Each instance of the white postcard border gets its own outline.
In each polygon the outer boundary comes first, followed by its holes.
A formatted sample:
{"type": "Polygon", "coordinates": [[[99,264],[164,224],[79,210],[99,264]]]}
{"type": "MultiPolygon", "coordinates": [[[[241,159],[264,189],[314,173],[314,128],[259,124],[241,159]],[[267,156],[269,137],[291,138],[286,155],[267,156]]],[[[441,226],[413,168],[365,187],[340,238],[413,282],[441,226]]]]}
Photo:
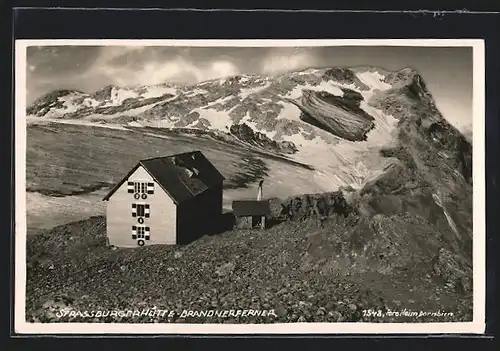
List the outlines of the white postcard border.
{"type": "Polygon", "coordinates": [[[15,40],[15,187],[15,278],[14,331],[20,334],[441,334],[452,333],[483,334],[485,329],[486,274],[485,199],[485,58],[484,39],[381,39],[377,40],[361,39],[348,39],[238,40],[111,40],[104,39],[72,40],[59,39],[54,40],[15,40]],[[26,51],[28,46],[153,46],[232,47],[306,47],[329,46],[397,46],[460,47],[467,46],[473,48],[473,228],[473,271],[474,275],[473,290],[473,322],[460,323],[277,323],[265,324],[180,324],[176,323],[160,324],[81,323],[26,323],[25,318],[26,270],[26,135],[26,51]]]}

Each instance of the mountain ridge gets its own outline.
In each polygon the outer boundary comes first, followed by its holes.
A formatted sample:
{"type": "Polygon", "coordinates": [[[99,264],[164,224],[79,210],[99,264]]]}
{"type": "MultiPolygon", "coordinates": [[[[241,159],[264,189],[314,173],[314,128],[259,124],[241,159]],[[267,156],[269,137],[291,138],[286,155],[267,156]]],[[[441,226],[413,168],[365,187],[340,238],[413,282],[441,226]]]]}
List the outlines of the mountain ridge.
{"type": "Polygon", "coordinates": [[[32,119],[77,120],[93,124],[114,124],[133,127],[145,127],[205,131],[228,136],[249,144],[258,146],[279,154],[285,154],[295,161],[308,164],[319,171],[315,175],[318,182],[326,182],[333,189],[343,186],[351,186],[359,189],[368,182],[381,175],[393,159],[382,156],[379,151],[397,142],[400,127],[407,118],[413,123],[432,123],[440,121],[444,128],[453,128],[440,113],[420,74],[411,68],[391,71],[375,67],[333,68],[307,68],[300,71],[284,73],[276,76],[263,76],[255,74],[244,74],[210,80],[187,86],[177,86],[165,83],[153,86],[137,86],[122,88],[111,85],[91,94],[67,90],[48,94],[40,98],[27,108],[27,113],[32,119]],[[425,120],[416,118],[420,113],[420,109],[425,109],[425,120]],[[410,108],[410,112],[400,113],[404,103],[410,108]],[[404,97],[408,97],[408,102],[403,102],[404,97]]]}

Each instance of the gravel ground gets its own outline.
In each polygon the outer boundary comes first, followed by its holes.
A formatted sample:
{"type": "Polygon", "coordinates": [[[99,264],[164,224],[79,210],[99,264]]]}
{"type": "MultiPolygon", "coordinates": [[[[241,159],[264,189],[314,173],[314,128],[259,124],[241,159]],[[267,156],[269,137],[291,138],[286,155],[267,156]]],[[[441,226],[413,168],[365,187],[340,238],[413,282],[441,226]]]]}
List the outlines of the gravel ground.
{"type": "Polygon", "coordinates": [[[370,272],[340,274],[328,271],[323,260],[316,260],[311,253],[311,242],[306,233],[320,230],[313,221],[304,221],[283,223],[267,230],[235,230],[210,237],[206,236],[191,244],[183,247],[152,246],[135,249],[111,249],[104,246],[105,220],[101,217],[94,217],[88,220],[57,227],[49,232],[29,238],[28,247],[27,320],[33,322],[126,322],[149,323],[167,322],[188,323],[265,323],[288,322],[415,322],[467,320],[471,318],[467,297],[433,279],[431,264],[383,274],[370,272]],[[184,310],[208,311],[243,310],[242,315],[186,316],[184,310]],[[454,316],[403,316],[405,310],[441,313],[452,312],[454,316]],[[247,310],[266,310],[268,315],[253,315],[247,310]],[[148,315],[137,316],[131,315],[136,310],[148,315]],[[97,312],[111,315],[96,317],[97,312]],[[399,317],[390,311],[400,311],[399,317]],[[122,311],[111,314],[111,310],[122,311]]]}

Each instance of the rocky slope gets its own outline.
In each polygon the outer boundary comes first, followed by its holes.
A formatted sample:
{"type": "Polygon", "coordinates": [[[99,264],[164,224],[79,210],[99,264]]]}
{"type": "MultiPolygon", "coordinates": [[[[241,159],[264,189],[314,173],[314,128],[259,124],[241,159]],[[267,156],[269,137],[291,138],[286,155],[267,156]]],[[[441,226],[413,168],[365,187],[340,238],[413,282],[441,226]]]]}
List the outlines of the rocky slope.
{"type": "Polygon", "coordinates": [[[359,230],[368,231],[356,208],[346,203],[341,192],[328,194],[294,197],[283,201],[273,200],[275,220],[284,215],[287,219],[266,230],[231,230],[215,236],[206,236],[187,246],[151,246],[135,249],[113,249],[106,246],[105,218],[98,217],[57,227],[47,232],[28,238],[27,303],[26,317],[29,322],[216,323],[345,322],[435,322],[466,321],[472,319],[471,269],[461,256],[442,247],[439,251],[425,250],[434,241],[423,236],[438,235],[423,221],[418,223],[399,216],[389,217],[380,214],[375,231],[367,241],[359,236],[359,230]],[[213,310],[273,310],[270,316],[225,317],[184,317],[182,310],[208,311],[213,310]],[[173,311],[173,315],[126,315],[127,311],[152,309],[173,311]],[[311,220],[310,211],[314,199],[318,200],[323,218],[321,225],[311,220]],[[404,311],[438,313],[438,316],[394,315],[404,311]],[[120,311],[118,316],[109,315],[110,310],[120,311]],[[431,229],[423,234],[420,228],[431,229]],[[101,316],[95,315],[96,310],[103,312],[101,316]],[[370,310],[381,315],[370,315],[370,310]],[[387,227],[388,222],[397,227],[387,227]]]}

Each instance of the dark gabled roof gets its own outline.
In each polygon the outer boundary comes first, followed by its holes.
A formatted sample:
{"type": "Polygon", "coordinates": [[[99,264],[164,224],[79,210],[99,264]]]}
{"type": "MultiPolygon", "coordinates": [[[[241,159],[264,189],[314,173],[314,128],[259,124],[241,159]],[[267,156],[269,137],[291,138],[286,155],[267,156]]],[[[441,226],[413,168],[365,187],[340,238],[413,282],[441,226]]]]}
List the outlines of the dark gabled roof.
{"type": "Polygon", "coordinates": [[[105,196],[103,200],[108,200],[113,194],[138,167],[142,166],[152,177],[156,182],[172,199],[177,205],[219,184],[225,179],[224,177],[200,151],[184,153],[161,157],[140,160],[136,166],[105,196]],[[194,173],[194,176],[189,175],[194,173]]]}
{"type": "Polygon", "coordinates": [[[237,201],[233,201],[232,206],[233,212],[236,217],[242,216],[262,216],[270,214],[270,208],[269,201],[265,200],[258,201],[256,200],[241,200],[237,201]]]}

